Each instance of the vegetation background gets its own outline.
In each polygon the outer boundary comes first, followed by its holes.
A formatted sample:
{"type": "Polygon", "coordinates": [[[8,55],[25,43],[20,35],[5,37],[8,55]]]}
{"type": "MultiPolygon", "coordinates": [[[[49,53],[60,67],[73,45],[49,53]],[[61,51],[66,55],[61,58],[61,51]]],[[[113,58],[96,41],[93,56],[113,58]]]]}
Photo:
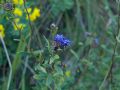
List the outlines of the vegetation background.
{"type": "Polygon", "coordinates": [[[0,90],[120,90],[120,50],[120,36],[119,29],[120,25],[119,20],[120,10],[119,6],[120,2],[119,0],[0,0],[0,46],[0,90]],[[55,44],[54,38],[56,34],[62,34],[66,37],[71,41],[70,46],[63,47],[57,46],[55,44]],[[56,46],[58,49],[54,50],[56,46]]]}

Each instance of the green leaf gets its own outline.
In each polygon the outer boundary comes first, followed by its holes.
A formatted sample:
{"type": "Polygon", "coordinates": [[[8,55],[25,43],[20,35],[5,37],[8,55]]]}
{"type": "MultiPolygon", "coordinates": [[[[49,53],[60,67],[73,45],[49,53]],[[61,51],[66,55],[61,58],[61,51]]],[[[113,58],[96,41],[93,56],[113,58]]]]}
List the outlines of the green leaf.
{"type": "Polygon", "coordinates": [[[120,43],[120,36],[119,34],[116,38],[118,43],[120,43]]]}
{"type": "Polygon", "coordinates": [[[36,76],[35,74],[33,78],[37,80],[41,79],[40,78],[39,75],[36,74],[36,76]]]}
{"type": "Polygon", "coordinates": [[[44,38],[47,44],[47,49],[48,47],[49,53],[51,51],[50,44],[49,40],[44,36],[44,38]]]}
{"type": "Polygon", "coordinates": [[[45,73],[47,73],[46,69],[39,64],[39,66],[38,64],[35,68],[35,70],[39,70],[45,73]]]}
{"type": "Polygon", "coordinates": [[[75,51],[71,49],[70,52],[75,56],[78,61],[79,59],[79,57],[75,51]]]}
{"type": "Polygon", "coordinates": [[[56,74],[55,72],[54,76],[59,75],[63,75],[63,71],[62,68],[61,68],[57,66],[55,66],[56,74]]]}
{"type": "Polygon", "coordinates": [[[59,55],[56,54],[55,56],[50,58],[50,63],[51,65],[54,61],[59,59],[60,58],[59,55]]]}
{"type": "Polygon", "coordinates": [[[51,75],[48,75],[47,79],[46,80],[46,86],[50,87],[50,83],[51,84],[53,80],[51,75]]]}

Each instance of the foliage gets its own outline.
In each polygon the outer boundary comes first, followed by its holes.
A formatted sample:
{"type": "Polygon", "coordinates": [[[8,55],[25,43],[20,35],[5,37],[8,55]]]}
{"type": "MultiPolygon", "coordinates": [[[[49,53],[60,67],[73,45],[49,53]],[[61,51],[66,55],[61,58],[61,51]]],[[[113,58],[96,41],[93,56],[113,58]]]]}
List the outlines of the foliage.
{"type": "Polygon", "coordinates": [[[120,88],[119,81],[120,83],[120,72],[119,67],[120,57],[119,53],[120,35],[119,28],[120,23],[119,19],[120,11],[119,0],[10,0],[0,0],[0,62],[0,90],[119,90],[120,88]]]}

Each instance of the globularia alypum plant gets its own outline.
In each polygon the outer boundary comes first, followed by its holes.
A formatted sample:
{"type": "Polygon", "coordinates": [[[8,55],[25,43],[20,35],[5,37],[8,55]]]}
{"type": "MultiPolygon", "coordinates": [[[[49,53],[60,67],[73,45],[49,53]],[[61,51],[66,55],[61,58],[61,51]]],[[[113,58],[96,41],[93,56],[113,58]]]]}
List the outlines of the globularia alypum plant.
{"type": "Polygon", "coordinates": [[[40,58],[42,62],[38,64],[38,62],[35,68],[36,72],[35,76],[34,74],[35,81],[36,79],[37,84],[35,88],[40,88],[41,90],[52,89],[54,88],[55,90],[62,89],[60,88],[64,81],[65,76],[64,69],[62,63],[62,61],[60,59],[60,53],[64,51],[65,49],[71,45],[71,41],[65,37],[61,34],[57,34],[58,27],[57,29],[56,25],[52,24],[52,29],[50,29],[51,35],[51,40],[49,40],[45,37],[44,37],[47,44],[46,45],[45,50],[44,48],[41,52],[41,58],[40,58]]]}

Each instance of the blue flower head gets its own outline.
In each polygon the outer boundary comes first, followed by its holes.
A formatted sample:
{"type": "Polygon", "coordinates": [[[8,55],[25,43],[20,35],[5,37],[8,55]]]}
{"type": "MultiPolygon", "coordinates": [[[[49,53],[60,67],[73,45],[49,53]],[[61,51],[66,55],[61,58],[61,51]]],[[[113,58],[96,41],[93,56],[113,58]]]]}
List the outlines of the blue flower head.
{"type": "Polygon", "coordinates": [[[70,46],[71,41],[67,39],[64,39],[61,44],[63,46],[70,46]]]}
{"type": "Polygon", "coordinates": [[[67,39],[67,38],[62,35],[57,34],[56,36],[55,34],[54,41],[59,44],[60,47],[69,46],[70,46],[71,42],[71,41],[67,39]]]}
{"type": "Polygon", "coordinates": [[[54,41],[59,42],[59,43],[63,41],[64,38],[63,35],[61,35],[57,34],[54,38],[54,41]]]}
{"type": "Polygon", "coordinates": [[[13,10],[15,8],[14,4],[10,3],[5,3],[4,5],[4,9],[7,10],[13,10]]]}

